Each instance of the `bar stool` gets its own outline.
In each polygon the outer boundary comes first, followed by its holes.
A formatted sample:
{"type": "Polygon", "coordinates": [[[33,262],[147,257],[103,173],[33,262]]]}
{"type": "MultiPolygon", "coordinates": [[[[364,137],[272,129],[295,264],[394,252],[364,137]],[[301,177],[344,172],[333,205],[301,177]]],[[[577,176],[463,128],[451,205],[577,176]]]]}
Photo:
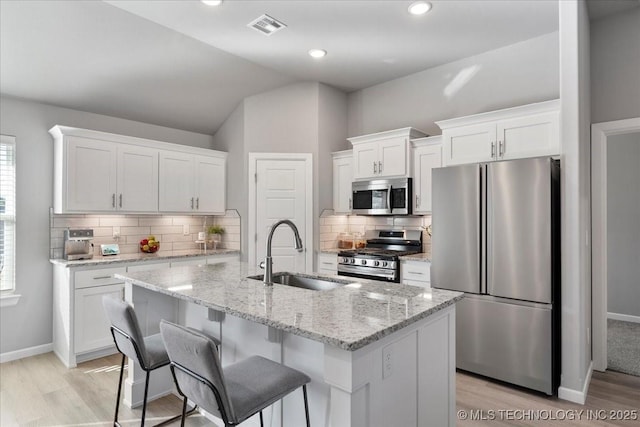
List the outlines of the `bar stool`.
{"type": "MultiPolygon", "coordinates": [[[[111,325],[110,329],[117,349],[122,355],[122,359],[114,419],[114,425],[119,427],[118,416],[125,361],[126,357],[136,360],[146,374],[141,423],[144,427],[150,373],[151,371],[168,365],[170,361],[163,343],[160,334],[143,337],[134,309],[126,302],[106,295],[103,299],[103,306],[111,325]]],[[[157,425],[162,425],[176,420],[185,416],[185,407],[182,413],[157,425]]],[[[195,412],[196,407],[187,412],[195,412]]],[[[216,346],[220,342],[213,341],[216,346]]]]}
{"type": "Polygon", "coordinates": [[[253,356],[225,367],[221,367],[215,343],[208,337],[196,331],[162,320],[160,324],[161,335],[166,347],[171,363],[170,367],[179,393],[183,398],[183,414],[181,426],[184,426],[187,401],[189,399],[208,412],[220,415],[226,427],[237,425],[259,412],[261,426],[263,426],[262,410],[279,400],[298,388],[302,387],[305,407],[306,425],[310,427],[306,384],[311,380],[306,374],[259,356],[253,356]]]}

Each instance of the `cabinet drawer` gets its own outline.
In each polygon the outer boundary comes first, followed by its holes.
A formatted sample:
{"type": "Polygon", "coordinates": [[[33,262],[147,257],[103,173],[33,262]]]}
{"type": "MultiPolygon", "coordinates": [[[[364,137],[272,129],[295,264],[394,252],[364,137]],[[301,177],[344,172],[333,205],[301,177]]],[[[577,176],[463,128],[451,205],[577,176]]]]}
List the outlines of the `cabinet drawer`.
{"type": "Polygon", "coordinates": [[[74,276],[75,282],[75,289],[78,289],[90,287],[108,285],[122,283],[122,280],[116,279],[112,276],[115,274],[122,274],[126,273],[126,267],[116,267],[112,268],[109,268],[94,270],[77,271],[74,276]]]}
{"type": "Polygon", "coordinates": [[[318,254],[318,264],[317,268],[319,272],[325,272],[325,273],[329,272],[332,274],[337,274],[337,254],[318,254]]]}
{"type": "Polygon", "coordinates": [[[410,281],[430,282],[430,263],[426,262],[403,262],[401,265],[401,271],[403,283],[405,283],[405,280],[410,281]]]}
{"type": "Polygon", "coordinates": [[[127,271],[129,272],[150,271],[160,269],[170,268],[170,263],[168,262],[164,262],[166,263],[148,263],[137,265],[135,265],[127,267],[127,271]]]}

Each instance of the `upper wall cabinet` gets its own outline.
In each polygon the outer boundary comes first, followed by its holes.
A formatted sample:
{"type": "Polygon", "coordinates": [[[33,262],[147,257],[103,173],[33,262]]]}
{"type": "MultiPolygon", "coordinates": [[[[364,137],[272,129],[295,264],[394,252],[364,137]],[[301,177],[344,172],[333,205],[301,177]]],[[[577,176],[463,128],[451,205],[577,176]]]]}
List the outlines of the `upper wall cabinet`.
{"type": "Polygon", "coordinates": [[[159,209],[163,212],[173,212],[209,214],[224,214],[225,210],[226,190],[225,180],[226,172],[226,158],[217,156],[192,155],[178,152],[166,151],[160,151],[160,184],[159,209]]]}
{"type": "Polygon", "coordinates": [[[560,154],[559,122],[559,100],[552,100],[518,107],[436,122],[443,132],[443,165],[450,165],[543,156],[548,155],[552,156],[560,154]]]}
{"type": "Polygon", "coordinates": [[[429,214],[432,210],[432,169],[442,166],[442,136],[434,136],[423,138],[415,139],[411,141],[413,147],[414,171],[414,191],[415,197],[413,214],[429,214]]]}
{"type": "Polygon", "coordinates": [[[428,136],[424,133],[414,128],[403,128],[395,130],[355,137],[347,139],[353,144],[353,176],[355,180],[377,178],[406,177],[410,176],[411,154],[409,143],[410,139],[428,136]]]}
{"type": "MultiPolygon", "coordinates": [[[[221,152],[88,130],[59,126],[55,126],[49,131],[54,138],[54,213],[157,213],[166,211],[159,205],[159,196],[164,195],[159,164],[161,154],[172,153],[190,158],[192,163],[189,169],[182,172],[189,177],[193,190],[189,189],[188,198],[194,197],[194,207],[199,204],[201,209],[175,211],[197,213],[223,213],[225,196],[226,154],[221,152]],[[193,180],[195,172],[201,179],[193,180]]],[[[183,179],[175,170],[171,176],[177,180],[183,179]]],[[[182,198],[188,197],[183,186],[180,193],[182,198]]]]}
{"type": "Polygon", "coordinates": [[[333,159],[333,209],[335,214],[350,214],[352,209],[352,192],[353,170],[353,154],[351,149],[343,151],[332,153],[333,159]]]}

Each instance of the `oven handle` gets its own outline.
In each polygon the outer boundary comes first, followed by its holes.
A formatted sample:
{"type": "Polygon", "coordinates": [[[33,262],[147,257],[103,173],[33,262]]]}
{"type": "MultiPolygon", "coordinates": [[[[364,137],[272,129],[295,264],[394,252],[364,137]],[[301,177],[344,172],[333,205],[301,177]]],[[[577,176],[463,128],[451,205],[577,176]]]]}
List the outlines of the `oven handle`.
{"type": "Polygon", "coordinates": [[[389,212],[391,215],[393,209],[391,203],[392,199],[391,195],[393,186],[390,184],[388,188],[387,199],[387,204],[389,212]]]}
{"type": "Polygon", "coordinates": [[[376,277],[395,278],[396,273],[396,269],[388,269],[380,268],[368,267],[366,273],[363,273],[358,266],[354,266],[342,264],[338,264],[338,276],[342,272],[359,274],[363,278],[374,278],[376,277]]]}

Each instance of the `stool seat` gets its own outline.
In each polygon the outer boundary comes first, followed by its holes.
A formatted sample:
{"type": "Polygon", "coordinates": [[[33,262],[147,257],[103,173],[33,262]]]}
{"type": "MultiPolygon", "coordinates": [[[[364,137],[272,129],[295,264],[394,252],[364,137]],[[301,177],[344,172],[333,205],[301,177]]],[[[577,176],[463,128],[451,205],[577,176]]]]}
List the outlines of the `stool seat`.
{"type": "Polygon", "coordinates": [[[152,370],[169,364],[170,363],[168,355],[160,334],[160,333],[146,337],[143,339],[146,351],[146,357],[149,369],[152,370]]]}

